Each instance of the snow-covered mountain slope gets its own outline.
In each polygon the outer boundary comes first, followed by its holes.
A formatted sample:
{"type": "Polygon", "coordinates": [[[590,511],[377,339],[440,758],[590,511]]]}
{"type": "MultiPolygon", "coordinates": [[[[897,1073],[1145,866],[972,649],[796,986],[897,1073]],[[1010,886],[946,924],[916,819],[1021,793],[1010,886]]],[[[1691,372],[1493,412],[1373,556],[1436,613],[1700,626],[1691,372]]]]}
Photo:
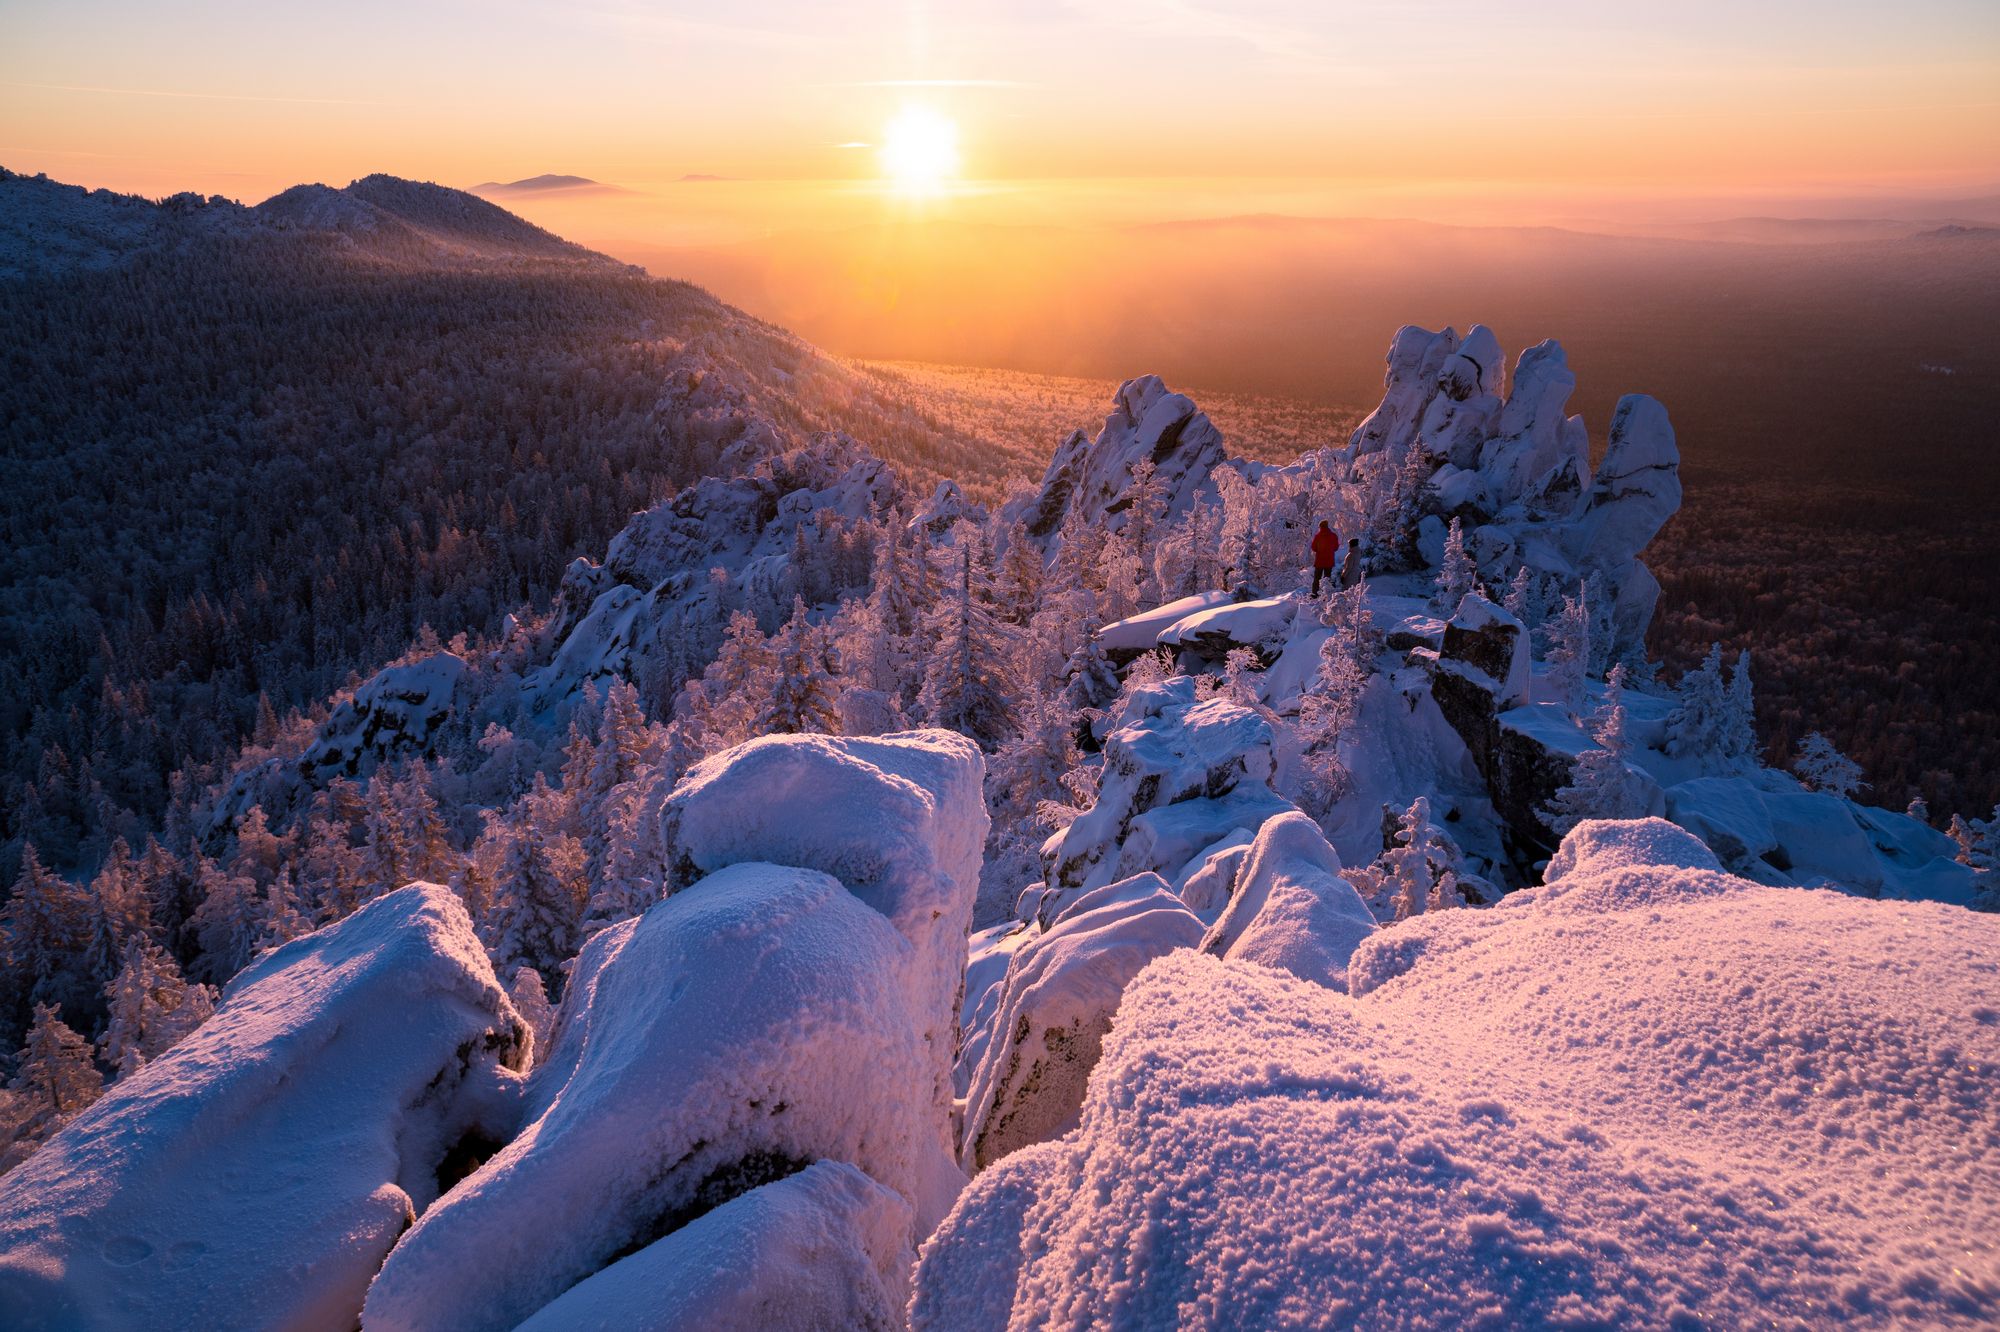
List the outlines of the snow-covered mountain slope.
{"type": "Polygon", "coordinates": [[[156,201],[106,190],[90,190],[0,170],[0,278],[109,266],[143,253],[206,237],[249,238],[299,236],[331,241],[354,253],[387,260],[433,263],[470,259],[560,261],[610,265],[613,261],[564,240],[473,194],[376,173],[338,189],[321,184],[298,185],[249,208],[224,198],[182,194],[156,201]]]}
{"type": "Polygon", "coordinates": [[[1694,837],[1658,823],[1584,824],[1567,838],[1549,886],[1512,897],[1500,910],[1441,912],[1372,936],[1353,959],[1353,997],[1262,968],[1182,950],[1152,964],[1126,989],[1074,1132],[1007,1157],[980,1175],[922,1254],[913,1313],[915,1328],[1461,1326],[1983,1325],[2000,1295],[2000,1254],[1991,1238],[2000,1183],[1990,1091],[1999,1050],[1989,986],[2000,921],[1942,906],[1872,903],[1833,893],[1764,888],[1727,875],[1694,837]]]}

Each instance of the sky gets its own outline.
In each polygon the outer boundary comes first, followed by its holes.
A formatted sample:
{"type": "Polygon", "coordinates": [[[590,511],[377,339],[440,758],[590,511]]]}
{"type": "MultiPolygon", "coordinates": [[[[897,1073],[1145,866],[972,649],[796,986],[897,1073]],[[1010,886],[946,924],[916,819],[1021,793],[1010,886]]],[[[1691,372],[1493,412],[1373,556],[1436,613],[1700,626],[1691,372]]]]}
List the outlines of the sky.
{"type": "Polygon", "coordinates": [[[338,184],[375,170],[462,186],[561,171],[650,192],[701,174],[744,186],[676,200],[684,241],[699,243],[890,207],[880,174],[882,127],[914,104],[956,126],[962,194],[993,218],[1148,217],[1239,212],[1477,214],[1611,210],[1637,199],[1715,209],[1781,199],[1794,211],[1907,194],[1993,193],[2000,185],[2000,7],[1991,0],[1637,5],[1286,0],[1225,6],[1166,0],[903,3],[374,0],[335,5],[6,0],[0,4],[0,165],[154,195],[189,188],[253,201],[304,179],[338,184]]]}

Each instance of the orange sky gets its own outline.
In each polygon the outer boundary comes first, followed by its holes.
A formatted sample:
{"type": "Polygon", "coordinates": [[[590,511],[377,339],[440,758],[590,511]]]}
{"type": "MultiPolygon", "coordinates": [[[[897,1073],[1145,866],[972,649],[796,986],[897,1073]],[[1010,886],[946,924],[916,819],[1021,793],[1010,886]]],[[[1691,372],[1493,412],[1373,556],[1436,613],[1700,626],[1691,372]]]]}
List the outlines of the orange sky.
{"type": "Polygon", "coordinates": [[[376,169],[458,185],[560,171],[657,194],[690,172],[759,183],[763,188],[664,195],[691,244],[895,206],[874,189],[881,127],[912,101],[956,122],[967,185],[955,208],[983,218],[1162,217],[1253,211],[1479,213],[1508,218],[1601,211],[1634,200],[1786,201],[1806,212],[1816,199],[2000,189],[2000,6],[1984,0],[1748,5],[1699,0],[1608,18],[1601,4],[1277,3],[1210,7],[1173,0],[941,5],[742,0],[730,5],[409,0],[324,6],[16,0],[0,12],[0,165],[152,194],[190,188],[254,200],[303,179],[339,183],[376,169]]]}

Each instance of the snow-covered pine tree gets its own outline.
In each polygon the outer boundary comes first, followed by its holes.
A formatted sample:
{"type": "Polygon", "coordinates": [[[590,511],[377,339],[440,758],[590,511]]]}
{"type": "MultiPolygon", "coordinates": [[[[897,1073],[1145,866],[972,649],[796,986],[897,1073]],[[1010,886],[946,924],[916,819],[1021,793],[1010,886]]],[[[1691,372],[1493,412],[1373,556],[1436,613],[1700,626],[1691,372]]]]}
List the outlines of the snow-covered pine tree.
{"type": "Polygon", "coordinates": [[[1575,596],[1566,596],[1561,611],[1548,622],[1547,679],[1572,716],[1580,713],[1586,698],[1586,684],[1591,656],[1591,623],[1587,603],[1587,589],[1581,588],[1575,596]]]}
{"type": "Polygon", "coordinates": [[[1041,603],[1046,576],[1040,550],[1028,539],[1024,525],[1016,520],[1006,531],[1006,540],[996,577],[996,601],[1000,615],[1013,624],[1026,625],[1041,603]]]}
{"type": "Polygon", "coordinates": [[[1218,468],[1212,474],[1220,496],[1222,516],[1219,544],[1222,568],[1222,582],[1234,590],[1255,589],[1259,551],[1258,498],[1255,488],[1234,468],[1218,468]]]}
{"type": "Polygon", "coordinates": [[[840,685],[827,631],[811,622],[805,602],[795,597],[790,618],[772,642],[774,669],[766,685],[763,703],[750,725],[752,735],[816,733],[836,733],[839,728],[838,704],[840,685]]]}
{"type": "Polygon", "coordinates": [[[929,635],[932,645],[925,669],[918,708],[929,724],[966,734],[990,752],[1009,731],[1013,699],[1001,667],[1007,658],[1006,636],[979,595],[985,573],[978,565],[976,541],[964,539],[954,541],[955,574],[932,617],[929,635]]]}
{"type": "Polygon", "coordinates": [[[731,613],[721,648],[703,676],[699,693],[684,691],[676,710],[677,718],[683,716],[682,709],[693,703],[694,709],[687,715],[698,727],[711,753],[740,743],[755,734],[751,727],[762,699],[768,696],[775,671],[775,655],[753,616],[744,610],[731,613]]]}
{"type": "Polygon", "coordinates": [[[149,940],[137,937],[127,942],[116,977],[106,986],[107,1024],[100,1046],[103,1059],[115,1069],[120,1081],[157,1058],[213,1014],[216,993],[208,986],[186,982],[170,955],[149,940]]]}
{"type": "Polygon", "coordinates": [[[1550,805],[1538,813],[1559,837],[1584,820],[1642,818],[1648,813],[1645,782],[1628,766],[1631,747],[1623,696],[1625,675],[1623,665],[1612,666],[1601,702],[1589,724],[1597,745],[1577,756],[1569,783],[1558,789],[1550,805]]]}
{"type": "Polygon", "coordinates": [[[1808,733],[1799,743],[1790,768],[1810,790],[1850,799],[1866,786],[1860,766],[1844,755],[1819,731],[1808,733]]]}
{"type": "Polygon", "coordinates": [[[1503,603],[1505,609],[1525,626],[1532,635],[1542,622],[1542,612],[1539,579],[1525,563],[1514,574],[1503,603]]]}
{"type": "Polygon", "coordinates": [[[1931,825],[1931,815],[1927,802],[1919,792],[1913,795],[1905,811],[1906,816],[1926,825],[1931,825]]]}
{"type": "Polygon", "coordinates": [[[1666,724],[1666,750],[1671,756],[1693,760],[1707,770],[1726,770],[1730,765],[1724,741],[1731,724],[1729,692],[1724,678],[1721,643],[1713,643],[1700,666],[1685,672],[1676,689],[1675,704],[1666,724]]]}
{"type": "Polygon", "coordinates": [[[264,932],[265,921],[254,881],[203,857],[196,863],[203,899],[191,923],[201,949],[200,970],[209,981],[220,986],[236,974],[253,957],[264,932]]]}
{"type": "Polygon", "coordinates": [[[538,773],[534,785],[505,833],[507,839],[494,874],[491,952],[497,969],[508,975],[519,964],[537,969],[552,992],[559,988],[563,965],[580,948],[584,895],[581,889],[581,853],[574,843],[564,846],[547,829],[558,825],[555,795],[538,773]]]}
{"type": "Polygon", "coordinates": [[[394,784],[392,799],[403,834],[404,846],[408,857],[407,872],[412,879],[448,885],[463,859],[455,848],[435,794],[436,778],[431,768],[421,761],[411,762],[401,780],[394,784]]]}
{"type": "Polygon", "coordinates": [[[78,968],[87,923],[85,905],[78,889],[42,864],[33,842],[23,846],[21,870],[0,916],[0,929],[4,929],[8,964],[15,974],[28,979],[30,993],[41,1000],[64,993],[71,984],[80,985],[80,978],[70,974],[78,968]]]}
{"type": "Polygon", "coordinates": [[[1120,683],[1116,672],[1098,637],[1099,625],[1092,616],[1084,622],[1082,642],[1065,664],[1063,702],[1073,712],[1107,706],[1118,694],[1120,683]]]}
{"type": "Polygon", "coordinates": [[[276,947],[310,932],[315,927],[302,901],[293,869],[288,866],[279,871],[265,891],[262,909],[263,927],[257,945],[258,950],[276,947]]]}
{"type": "Polygon", "coordinates": [[[1724,726],[1720,738],[1720,748],[1727,762],[1736,769],[1747,769],[1757,766],[1758,752],[1755,730],[1755,711],[1750,651],[1746,648],[1739,653],[1729,676],[1724,726]]]}
{"type": "Polygon", "coordinates": [[[1465,549],[1460,519],[1454,515],[1447,530],[1443,554],[1436,578],[1436,605],[1447,618],[1455,614],[1460,602],[1478,586],[1477,569],[1465,549]]]}
{"type": "Polygon", "coordinates": [[[7,1087],[21,1099],[17,1108],[23,1112],[15,1124],[15,1138],[1,1159],[11,1166],[103,1095],[103,1079],[95,1064],[90,1043],[63,1022],[56,1007],[36,1003],[25,1044],[16,1057],[14,1074],[7,1087]]]}
{"type": "MultiPolygon", "coordinates": [[[[1399,816],[1394,847],[1384,852],[1379,862],[1382,886],[1388,893],[1398,923],[1424,911],[1439,886],[1441,876],[1449,876],[1453,856],[1441,843],[1441,837],[1431,825],[1429,799],[1421,795],[1399,816]]],[[[1455,884],[1446,885],[1444,895],[1448,898],[1455,884]]]]}
{"type": "Polygon", "coordinates": [[[399,889],[412,880],[413,859],[398,805],[392,772],[387,767],[378,770],[369,783],[366,798],[366,819],[367,839],[360,856],[361,871],[373,896],[399,889]]]}

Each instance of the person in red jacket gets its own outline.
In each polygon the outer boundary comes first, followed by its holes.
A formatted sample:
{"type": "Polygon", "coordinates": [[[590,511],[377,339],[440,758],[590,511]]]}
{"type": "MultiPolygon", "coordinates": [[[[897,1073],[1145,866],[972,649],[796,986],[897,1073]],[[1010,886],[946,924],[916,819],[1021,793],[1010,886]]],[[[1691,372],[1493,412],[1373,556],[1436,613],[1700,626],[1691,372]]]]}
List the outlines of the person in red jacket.
{"type": "Polygon", "coordinates": [[[1318,598],[1323,580],[1330,580],[1340,548],[1338,536],[1323,519],[1311,542],[1311,550],[1313,558],[1313,576],[1311,597],[1318,598]]]}

